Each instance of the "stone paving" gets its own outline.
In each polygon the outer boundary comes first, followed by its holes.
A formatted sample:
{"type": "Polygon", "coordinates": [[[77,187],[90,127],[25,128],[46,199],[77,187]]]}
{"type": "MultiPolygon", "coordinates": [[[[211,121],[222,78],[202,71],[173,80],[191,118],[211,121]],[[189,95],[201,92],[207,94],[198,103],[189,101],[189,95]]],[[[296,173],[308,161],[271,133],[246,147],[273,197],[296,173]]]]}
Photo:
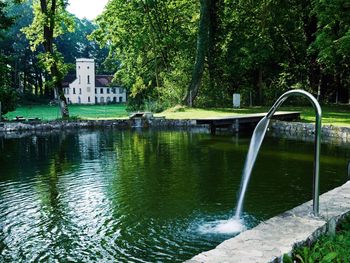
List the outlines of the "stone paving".
{"type": "Polygon", "coordinates": [[[283,255],[287,254],[291,255],[293,249],[299,246],[312,243],[322,234],[329,232],[334,232],[337,224],[345,217],[350,214],[350,181],[343,185],[328,192],[320,196],[320,217],[314,217],[312,214],[312,201],[307,202],[295,208],[261,223],[255,228],[246,231],[231,239],[225,241],[214,249],[200,254],[186,262],[192,263],[207,262],[233,262],[237,263],[282,262],[283,255]]]}

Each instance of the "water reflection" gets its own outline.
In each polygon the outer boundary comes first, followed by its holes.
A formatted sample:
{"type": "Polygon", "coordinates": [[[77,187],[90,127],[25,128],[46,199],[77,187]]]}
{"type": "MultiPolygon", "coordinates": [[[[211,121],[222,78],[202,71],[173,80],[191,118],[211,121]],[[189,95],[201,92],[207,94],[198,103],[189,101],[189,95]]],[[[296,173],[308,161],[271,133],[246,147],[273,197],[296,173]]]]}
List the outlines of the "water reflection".
{"type": "MultiPolygon", "coordinates": [[[[201,133],[168,131],[158,132],[153,131],[141,132],[106,130],[95,131],[61,132],[46,134],[36,134],[19,138],[0,137],[0,262],[81,262],[118,261],[151,262],[158,261],[167,262],[182,261],[204,250],[210,249],[230,236],[200,232],[198,227],[210,221],[227,219],[232,215],[240,180],[240,175],[250,139],[226,135],[217,136],[201,133]]],[[[247,194],[245,214],[251,224],[257,223],[251,218],[266,219],[311,198],[312,162],[312,143],[267,138],[258,159],[247,194]]],[[[346,177],[345,169],[349,156],[349,146],[323,146],[321,169],[321,188],[323,192],[344,182],[346,177]]]]}

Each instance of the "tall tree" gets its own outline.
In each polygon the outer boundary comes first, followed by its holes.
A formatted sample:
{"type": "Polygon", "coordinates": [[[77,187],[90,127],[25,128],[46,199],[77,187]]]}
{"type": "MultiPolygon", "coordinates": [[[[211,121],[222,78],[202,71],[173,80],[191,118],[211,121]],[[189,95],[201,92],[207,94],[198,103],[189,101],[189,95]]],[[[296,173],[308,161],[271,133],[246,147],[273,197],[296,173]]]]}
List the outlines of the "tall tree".
{"type": "Polygon", "coordinates": [[[207,55],[208,51],[209,34],[210,22],[210,14],[211,2],[215,0],[200,0],[200,15],[197,41],[196,54],[194,66],[192,74],[192,78],[190,83],[188,89],[186,96],[184,99],[184,105],[192,105],[193,101],[196,97],[198,93],[199,89],[201,85],[205,63],[205,59],[207,55]]]}
{"type": "Polygon", "coordinates": [[[40,61],[44,68],[49,74],[51,76],[51,80],[49,84],[55,91],[59,99],[59,102],[62,118],[68,118],[69,114],[67,102],[63,92],[62,81],[67,72],[68,68],[64,63],[62,55],[58,52],[54,42],[55,38],[67,31],[73,31],[74,27],[74,22],[73,18],[66,10],[67,0],[34,0],[33,2],[34,18],[32,24],[24,29],[25,34],[30,41],[31,46],[33,50],[37,49],[39,45],[42,45],[44,49],[44,53],[41,53],[39,57],[40,61]]]}
{"type": "MultiPolygon", "coordinates": [[[[7,55],[5,51],[6,51],[6,47],[0,45],[0,74],[2,79],[0,83],[0,101],[1,105],[0,120],[1,122],[1,116],[11,110],[14,110],[16,102],[16,94],[14,90],[11,86],[11,74],[9,66],[10,59],[7,55]]],[[[6,32],[13,22],[13,19],[7,15],[5,10],[8,4],[0,0],[0,39],[2,39],[6,36],[6,32]]]]}
{"type": "Polygon", "coordinates": [[[156,101],[161,104],[164,98],[173,103],[181,103],[185,92],[185,86],[188,82],[188,76],[191,71],[191,65],[188,61],[192,61],[195,48],[195,30],[198,18],[196,13],[198,6],[197,1],[176,0],[172,1],[137,0],[126,1],[122,0],[111,0],[107,5],[103,14],[97,19],[98,28],[92,36],[101,44],[110,48],[108,62],[114,61],[114,65],[118,65],[115,75],[116,80],[130,91],[130,97],[129,102],[137,107],[143,107],[147,101],[156,101]]]}

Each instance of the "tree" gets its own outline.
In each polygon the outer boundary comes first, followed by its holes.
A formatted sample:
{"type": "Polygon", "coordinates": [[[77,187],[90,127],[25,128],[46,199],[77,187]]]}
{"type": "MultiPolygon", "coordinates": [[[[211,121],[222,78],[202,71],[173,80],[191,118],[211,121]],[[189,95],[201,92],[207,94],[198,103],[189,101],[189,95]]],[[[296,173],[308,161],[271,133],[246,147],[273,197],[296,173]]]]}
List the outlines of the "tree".
{"type": "Polygon", "coordinates": [[[188,83],[191,70],[191,63],[195,49],[195,30],[198,18],[197,13],[198,5],[196,1],[177,0],[173,1],[135,0],[128,1],[119,0],[111,0],[107,5],[104,12],[97,20],[99,28],[91,35],[101,45],[109,48],[108,62],[113,64],[116,68],[115,79],[130,91],[129,103],[136,107],[143,107],[150,101],[156,101],[160,104],[166,105],[180,103],[184,97],[185,87],[188,83]]]}
{"type": "MultiPolygon", "coordinates": [[[[16,105],[17,100],[17,96],[16,92],[12,89],[11,84],[11,73],[9,67],[8,68],[9,63],[9,59],[5,53],[6,48],[0,46],[0,74],[2,79],[0,83],[0,93],[1,111],[0,115],[5,114],[9,111],[14,110],[16,105]]],[[[0,39],[4,39],[6,30],[12,25],[13,19],[7,16],[5,9],[7,7],[6,3],[0,1],[0,39]]]]}
{"type": "Polygon", "coordinates": [[[44,52],[40,54],[39,59],[43,67],[51,77],[51,80],[48,85],[53,88],[58,96],[61,113],[62,118],[68,118],[69,116],[67,101],[64,95],[62,84],[63,79],[67,72],[68,68],[64,63],[62,55],[57,50],[57,48],[54,42],[55,38],[67,31],[73,31],[74,27],[74,21],[71,15],[66,11],[67,1],[65,0],[33,0],[34,19],[31,25],[23,29],[28,39],[29,39],[32,50],[36,50],[40,44],[44,47],[44,52]]]}
{"type": "Polygon", "coordinates": [[[192,73],[192,78],[190,83],[188,89],[186,96],[184,100],[184,104],[192,106],[192,102],[196,97],[198,93],[201,84],[205,63],[205,59],[207,55],[208,51],[209,32],[210,24],[210,14],[211,2],[215,0],[200,0],[200,15],[198,31],[197,43],[196,54],[193,72],[192,73]]]}

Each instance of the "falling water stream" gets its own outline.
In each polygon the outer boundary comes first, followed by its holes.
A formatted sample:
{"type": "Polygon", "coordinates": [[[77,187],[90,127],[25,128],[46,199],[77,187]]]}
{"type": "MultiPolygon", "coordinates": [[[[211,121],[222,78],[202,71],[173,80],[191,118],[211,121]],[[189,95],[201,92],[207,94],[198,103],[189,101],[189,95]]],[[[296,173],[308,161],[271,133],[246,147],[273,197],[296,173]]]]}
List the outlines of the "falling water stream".
{"type": "Polygon", "coordinates": [[[270,120],[269,118],[264,117],[257,125],[253,133],[245,163],[244,170],[243,168],[242,178],[237,206],[235,215],[227,220],[221,220],[209,223],[201,228],[205,230],[201,232],[208,232],[222,234],[236,234],[242,232],[245,228],[244,220],[242,218],[242,212],[244,200],[245,195],[251,174],[253,168],[260,148],[268,127],[270,120]]]}
{"type": "Polygon", "coordinates": [[[245,195],[251,174],[253,168],[260,148],[268,127],[270,119],[264,117],[258,124],[255,129],[251,140],[243,171],[240,192],[235,215],[235,220],[239,220],[241,216],[244,200],[245,195]]]}

